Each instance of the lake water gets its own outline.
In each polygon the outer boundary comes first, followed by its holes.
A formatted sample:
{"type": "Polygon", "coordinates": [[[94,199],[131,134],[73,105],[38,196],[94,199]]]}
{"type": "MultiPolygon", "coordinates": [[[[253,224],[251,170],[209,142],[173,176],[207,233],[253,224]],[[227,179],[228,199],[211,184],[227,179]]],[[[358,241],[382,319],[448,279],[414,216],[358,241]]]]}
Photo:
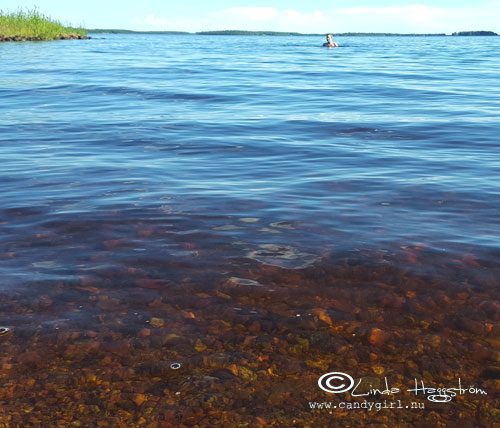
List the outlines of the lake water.
{"type": "MultiPolygon", "coordinates": [[[[92,40],[0,44],[0,324],[11,330],[0,338],[4,411],[18,424],[34,418],[46,423],[80,421],[90,427],[100,418],[120,426],[157,422],[166,426],[231,426],[278,422],[286,426],[322,425],[333,416],[309,410],[308,400],[331,400],[315,385],[319,374],[337,370],[359,377],[393,377],[403,384],[419,376],[432,385],[460,377],[488,390],[498,377],[498,341],[500,257],[500,37],[358,37],[340,39],[341,49],[323,49],[321,37],[260,37],[128,35],[96,35],[92,40]],[[76,391],[69,402],[62,399],[69,390],[76,391]]],[[[495,405],[490,397],[469,397],[460,418],[489,426],[495,405]]],[[[419,413],[388,410],[383,416],[360,412],[337,416],[361,424],[384,416],[399,424],[419,413]]],[[[441,423],[457,420],[445,405],[441,423]]]]}

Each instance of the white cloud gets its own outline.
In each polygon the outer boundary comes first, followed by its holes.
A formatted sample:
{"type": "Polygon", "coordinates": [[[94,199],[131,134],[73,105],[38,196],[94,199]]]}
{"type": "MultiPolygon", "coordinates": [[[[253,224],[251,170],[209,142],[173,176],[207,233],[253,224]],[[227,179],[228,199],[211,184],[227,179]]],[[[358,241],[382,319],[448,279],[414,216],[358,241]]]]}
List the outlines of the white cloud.
{"type": "Polygon", "coordinates": [[[142,18],[133,18],[132,22],[136,25],[145,25],[149,27],[168,27],[171,23],[172,22],[164,18],[158,17],[154,14],[150,14],[145,17],[141,19],[142,18]]]}
{"type": "Polygon", "coordinates": [[[393,7],[382,7],[364,8],[360,7],[346,8],[340,8],[335,11],[336,16],[340,22],[344,22],[341,31],[399,32],[409,33],[414,32],[450,32],[470,29],[483,30],[491,30],[498,29],[498,24],[494,17],[500,17],[500,2],[476,7],[453,7],[447,8],[430,6],[423,4],[410,4],[393,7]],[[350,28],[345,28],[345,24],[349,24],[350,28]]]}
{"type": "Polygon", "coordinates": [[[333,21],[323,11],[301,12],[291,9],[282,10],[272,7],[232,7],[208,13],[206,16],[167,19],[151,14],[144,17],[135,17],[132,21],[134,29],[158,30],[177,30],[190,31],[232,29],[255,31],[261,30],[280,31],[327,32],[333,21]]]}
{"type": "Polygon", "coordinates": [[[273,7],[232,7],[219,11],[210,13],[209,16],[211,18],[221,19],[226,22],[230,22],[234,20],[240,20],[244,19],[246,20],[259,22],[264,21],[270,21],[276,19],[279,15],[279,10],[273,7]]]}
{"type": "Polygon", "coordinates": [[[204,29],[237,29],[255,31],[261,30],[280,31],[304,31],[308,28],[313,29],[319,26],[324,29],[314,31],[327,31],[329,24],[329,19],[322,11],[302,12],[291,9],[282,10],[272,7],[233,7],[226,9],[210,13],[208,17],[208,21],[204,23],[204,29]],[[299,28],[301,30],[293,30],[299,28]]]}
{"type": "Polygon", "coordinates": [[[190,31],[236,29],[254,31],[260,30],[281,31],[292,31],[308,33],[343,32],[399,32],[403,33],[424,32],[450,32],[465,30],[486,30],[499,31],[500,1],[489,1],[473,7],[436,7],[423,4],[410,4],[388,7],[353,7],[305,12],[292,9],[280,9],[273,7],[232,7],[211,12],[203,16],[188,16],[165,18],[151,14],[133,19],[132,23],[135,29],[158,30],[175,30],[190,31]]]}
{"type": "Polygon", "coordinates": [[[419,22],[425,22],[436,18],[442,13],[442,9],[420,4],[416,4],[412,5],[407,5],[396,7],[385,7],[369,8],[365,7],[351,8],[341,8],[336,10],[336,13],[341,16],[349,16],[354,19],[357,17],[371,17],[371,19],[402,19],[406,21],[419,22]]]}
{"type": "Polygon", "coordinates": [[[421,4],[410,4],[406,5],[389,7],[365,7],[339,8],[335,12],[340,21],[348,22],[356,28],[353,30],[346,29],[341,31],[397,32],[422,32],[443,31],[442,28],[446,22],[444,9],[421,4]]]}

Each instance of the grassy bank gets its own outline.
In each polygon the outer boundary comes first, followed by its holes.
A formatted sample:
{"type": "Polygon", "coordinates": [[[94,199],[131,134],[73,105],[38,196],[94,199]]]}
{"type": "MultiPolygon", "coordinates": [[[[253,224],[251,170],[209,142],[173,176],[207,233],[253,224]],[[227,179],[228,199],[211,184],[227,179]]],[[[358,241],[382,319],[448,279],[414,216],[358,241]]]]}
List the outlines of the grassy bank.
{"type": "Polygon", "coordinates": [[[87,38],[87,33],[85,29],[65,26],[53,19],[40,13],[36,8],[32,10],[21,10],[14,12],[8,12],[0,11],[0,41],[22,41],[26,40],[34,41],[87,38]]]}

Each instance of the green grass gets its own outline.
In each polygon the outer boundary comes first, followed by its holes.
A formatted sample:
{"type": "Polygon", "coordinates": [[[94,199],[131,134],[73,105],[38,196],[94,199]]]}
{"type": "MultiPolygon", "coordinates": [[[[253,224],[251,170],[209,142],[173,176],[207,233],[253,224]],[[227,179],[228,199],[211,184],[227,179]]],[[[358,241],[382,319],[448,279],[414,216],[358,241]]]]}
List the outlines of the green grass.
{"type": "Polygon", "coordinates": [[[52,40],[59,39],[66,36],[74,37],[81,36],[83,37],[87,35],[86,29],[80,28],[76,28],[62,25],[61,23],[41,13],[36,9],[21,10],[14,12],[5,12],[0,10],[0,40],[4,39],[13,38],[24,40],[52,40]]]}

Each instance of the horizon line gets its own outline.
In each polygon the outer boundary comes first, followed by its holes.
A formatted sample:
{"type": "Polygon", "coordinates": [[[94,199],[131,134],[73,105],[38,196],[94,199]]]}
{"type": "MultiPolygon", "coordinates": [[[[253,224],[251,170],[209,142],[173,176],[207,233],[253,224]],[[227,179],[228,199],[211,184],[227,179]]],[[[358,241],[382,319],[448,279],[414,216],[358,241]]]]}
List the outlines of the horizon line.
{"type": "Polygon", "coordinates": [[[315,36],[322,36],[327,34],[331,34],[339,36],[347,35],[352,36],[358,35],[405,36],[451,36],[463,34],[476,35],[480,35],[499,36],[496,32],[485,30],[477,30],[457,31],[450,33],[406,33],[374,32],[362,32],[358,31],[352,32],[337,32],[304,33],[293,31],[256,30],[239,30],[235,29],[217,30],[186,31],[180,30],[132,30],[124,28],[85,28],[89,32],[114,32],[163,34],[175,34],[198,35],[241,35],[245,34],[252,35],[263,35],[267,34],[280,35],[315,36]]]}

